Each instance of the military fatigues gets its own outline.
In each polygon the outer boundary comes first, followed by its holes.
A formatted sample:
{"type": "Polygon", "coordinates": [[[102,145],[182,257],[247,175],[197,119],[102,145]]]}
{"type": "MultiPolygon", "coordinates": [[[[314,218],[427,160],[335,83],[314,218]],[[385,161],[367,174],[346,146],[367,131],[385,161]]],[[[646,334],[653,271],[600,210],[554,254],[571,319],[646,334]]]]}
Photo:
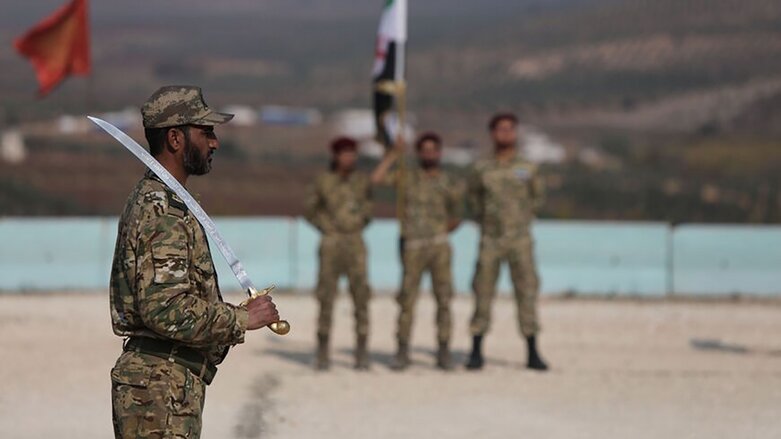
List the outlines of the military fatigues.
{"type": "Polygon", "coordinates": [[[518,157],[504,164],[493,158],[477,162],[469,181],[469,201],[481,229],[479,255],[473,282],[476,305],[470,328],[473,335],[482,335],[489,330],[491,308],[501,263],[508,261],[515,293],[520,331],[526,337],[534,335],[539,331],[537,312],[538,280],[534,259],[533,244],[530,227],[536,209],[541,204],[543,196],[543,186],[535,165],[525,162],[518,157]]]}
{"type": "Polygon", "coordinates": [[[223,303],[217,283],[217,278],[204,231],[179,198],[149,171],[131,194],[121,217],[111,276],[110,303],[114,334],[130,338],[111,373],[112,387],[113,418],[116,436],[124,438],[149,437],[199,437],[205,388],[213,374],[214,366],[223,360],[230,346],[243,342],[248,318],[246,309],[223,303]],[[155,344],[174,342],[182,353],[174,352],[167,358],[146,353],[133,342],[143,340],[155,344]],[[178,360],[185,353],[207,359],[201,366],[185,367],[178,360]]]}
{"type": "MultiPolygon", "coordinates": [[[[433,176],[429,175],[421,168],[405,172],[405,206],[401,232],[403,275],[401,288],[397,298],[400,307],[397,337],[400,344],[408,344],[411,333],[415,304],[419,294],[419,287],[423,275],[427,270],[431,275],[433,291],[437,304],[436,316],[438,341],[443,344],[449,341],[452,328],[450,306],[453,294],[451,270],[451,249],[448,239],[448,229],[450,221],[459,218],[461,211],[461,192],[457,183],[450,175],[442,171],[433,176]]],[[[398,171],[388,177],[385,184],[395,184],[399,174],[398,171]]]]}
{"type": "Polygon", "coordinates": [[[320,305],[317,331],[319,336],[328,336],[332,325],[333,308],[338,288],[338,280],[343,275],[347,276],[355,310],[355,332],[360,337],[369,335],[369,308],[370,291],[367,280],[366,250],[362,236],[363,229],[369,222],[371,217],[370,182],[364,173],[354,172],[345,178],[334,172],[327,172],[318,176],[306,199],[305,218],[322,233],[318,258],[320,262],[316,295],[320,305]]]}

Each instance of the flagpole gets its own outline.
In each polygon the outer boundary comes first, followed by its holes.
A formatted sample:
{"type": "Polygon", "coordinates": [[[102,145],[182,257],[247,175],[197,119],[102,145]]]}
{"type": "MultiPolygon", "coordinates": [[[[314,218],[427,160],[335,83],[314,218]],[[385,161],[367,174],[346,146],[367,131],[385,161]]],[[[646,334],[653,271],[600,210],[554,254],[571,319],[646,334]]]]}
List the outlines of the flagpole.
{"type": "MultiPolygon", "coordinates": [[[[405,220],[405,207],[406,199],[405,195],[407,167],[406,152],[406,143],[403,149],[401,148],[399,154],[399,166],[398,164],[399,173],[397,181],[397,218],[399,222],[400,229],[403,229],[403,225],[405,220]]],[[[398,122],[397,143],[404,139],[405,134],[406,112],[406,82],[403,80],[397,83],[396,105],[397,103],[398,122]]]]}
{"type": "MultiPolygon", "coordinates": [[[[399,3],[400,11],[398,24],[402,29],[399,33],[404,35],[404,40],[397,42],[396,51],[395,76],[397,89],[396,100],[398,119],[398,126],[397,141],[404,139],[406,124],[406,100],[407,96],[406,89],[406,57],[407,25],[408,16],[407,5],[407,0],[401,0],[399,3]]],[[[405,220],[407,163],[406,156],[407,145],[404,142],[404,148],[401,148],[399,160],[399,177],[397,180],[397,219],[399,223],[400,233],[403,232],[405,220]]]]}
{"type": "MultiPolygon", "coordinates": [[[[406,108],[405,56],[407,36],[407,0],[385,0],[379,26],[373,71],[375,88],[374,93],[375,116],[379,138],[388,149],[400,144],[404,139],[407,115],[406,108]],[[395,104],[396,114],[396,133],[390,132],[390,112],[395,104]]],[[[405,147],[394,148],[398,154],[396,193],[397,197],[396,216],[403,231],[406,195],[405,190],[406,168],[405,147]]]]}

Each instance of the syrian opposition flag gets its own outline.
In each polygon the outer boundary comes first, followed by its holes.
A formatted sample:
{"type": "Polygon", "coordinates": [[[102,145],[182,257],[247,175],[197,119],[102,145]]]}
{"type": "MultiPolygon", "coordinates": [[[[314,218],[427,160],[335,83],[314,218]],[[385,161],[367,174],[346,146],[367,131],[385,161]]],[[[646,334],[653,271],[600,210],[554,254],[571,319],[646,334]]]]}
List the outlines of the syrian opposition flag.
{"type": "Polygon", "coordinates": [[[405,69],[405,48],[407,37],[407,0],[386,0],[380,21],[376,45],[375,58],[373,70],[374,98],[374,113],[377,132],[377,140],[387,147],[391,145],[393,141],[388,129],[388,116],[393,105],[394,99],[403,88],[405,83],[404,77],[405,69]]]}

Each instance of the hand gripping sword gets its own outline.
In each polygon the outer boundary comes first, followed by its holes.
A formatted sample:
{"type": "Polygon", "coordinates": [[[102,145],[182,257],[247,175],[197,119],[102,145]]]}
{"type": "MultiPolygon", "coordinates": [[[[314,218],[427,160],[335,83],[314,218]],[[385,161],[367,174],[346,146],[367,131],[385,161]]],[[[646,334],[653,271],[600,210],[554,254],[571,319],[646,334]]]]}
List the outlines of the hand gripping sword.
{"type": "MultiPolygon", "coordinates": [[[[241,303],[244,305],[256,298],[267,294],[274,289],[273,285],[262,290],[258,291],[249,277],[242,264],[220,233],[213,221],[186,189],[148,152],[130,137],[110,123],[95,117],[86,116],[113,137],[141,161],[171,189],[176,193],[203,227],[206,233],[214,242],[240,284],[250,297],[241,303]]],[[[277,334],[284,335],[290,331],[290,324],[284,320],[271,323],[268,327],[277,334]]]]}

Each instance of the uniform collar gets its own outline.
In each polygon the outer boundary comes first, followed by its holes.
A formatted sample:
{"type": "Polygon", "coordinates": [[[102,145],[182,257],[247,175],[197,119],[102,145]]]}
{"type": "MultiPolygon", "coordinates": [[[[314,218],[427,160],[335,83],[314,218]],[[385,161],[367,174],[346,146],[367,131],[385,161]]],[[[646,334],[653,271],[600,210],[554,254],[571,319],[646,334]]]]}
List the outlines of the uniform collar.
{"type": "MultiPolygon", "coordinates": [[[[180,203],[184,206],[183,201],[175,192],[152,171],[149,169],[147,169],[144,175],[144,179],[152,180],[161,184],[163,188],[170,198],[180,203]]],[[[201,202],[200,195],[193,193],[189,194],[199,203],[201,202]]]]}
{"type": "Polygon", "coordinates": [[[347,182],[353,179],[356,173],[355,169],[346,176],[344,176],[334,169],[333,171],[331,171],[332,174],[338,181],[347,182]]]}
{"type": "Polygon", "coordinates": [[[497,166],[501,167],[505,167],[512,166],[518,163],[521,159],[518,153],[514,154],[509,160],[505,161],[500,161],[498,157],[495,154],[492,158],[493,163],[497,166]]]}
{"type": "Polygon", "coordinates": [[[420,177],[420,178],[425,179],[435,179],[442,175],[444,171],[443,170],[440,165],[436,173],[432,175],[427,172],[423,167],[418,164],[415,169],[415,170],[420,177]]]}
{"type": "Polygon", "coordinates": [[[148,179],[151,179],[164,184],[164,183],[151,169],[147,169],[145,172],[144,177],[148,179]]]}
{"type": "MultiPolygon", "coordinates": [[[[174,195],[176,195],[174,191],[158,176],[150,169],[147,169],[144,175],[144,178],[147,179],[160,183],[163,187],[165,191],[170,193],[174,195]]],[[[180,197],[176,196],[177,200],[180,197]]]]}
{"type": "Polygon", "coordinates": [[[158,176],[150,169],[147,169],[144,174],[144,178],[153,180],[162,184],[166,189],[171,191],[172,192],[174,191],[173,190],[169,188],[167,184],[158,176]]]}

